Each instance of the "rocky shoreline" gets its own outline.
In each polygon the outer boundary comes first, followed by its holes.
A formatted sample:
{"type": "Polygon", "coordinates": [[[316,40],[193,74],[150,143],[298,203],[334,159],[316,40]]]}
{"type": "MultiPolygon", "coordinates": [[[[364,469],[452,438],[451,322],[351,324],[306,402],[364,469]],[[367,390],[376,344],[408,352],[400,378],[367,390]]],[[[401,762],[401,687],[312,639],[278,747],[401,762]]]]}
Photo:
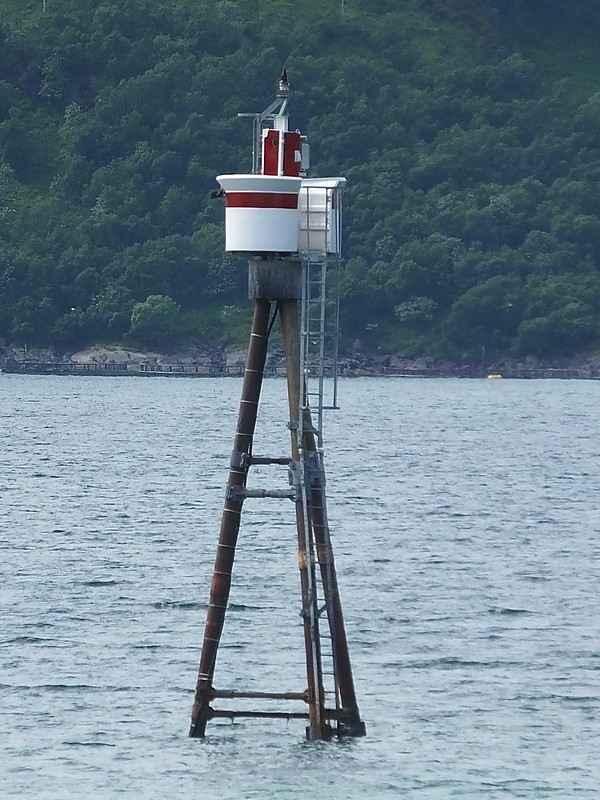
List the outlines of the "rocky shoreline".
{"type": "MultiPolygon", "coordinates": [[[[117,346],[95,346],[72,353],[60,352],[54,348],[24,348],[3,343],[0,339],[0,370],[5,373],[30,374],[166,375],[175,376],[238,376],[243,374],[246,350],[225,350],[214,347],[191,347],[165,352],[138,351],[117,346]]],[[[600,355],[581,356],[576,358],[544,362],[530,358],[521,361],[509,358],[477,363],[439,359],[408,354],[368,354],[356,345],[351,352],[343,353],[338,362],[338,371],[341,376],[453,377],[477,378],[488,377],[519,378],[561,378],[600,379],[600,355]]],[[[275,348],[269,355],[266,367],[267,375],[285,375],[285,366],[282,350],[275,348]]],[[[325,365],[327,372],[334,372],[333,362],[325,365]]]]}

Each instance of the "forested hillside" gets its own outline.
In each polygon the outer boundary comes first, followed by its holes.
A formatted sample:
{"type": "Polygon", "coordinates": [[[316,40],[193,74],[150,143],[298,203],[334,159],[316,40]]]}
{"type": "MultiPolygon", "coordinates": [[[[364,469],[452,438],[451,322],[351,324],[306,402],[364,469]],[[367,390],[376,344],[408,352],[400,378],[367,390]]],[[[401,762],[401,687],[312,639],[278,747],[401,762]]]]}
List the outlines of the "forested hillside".
{"type": "Polygon", "coordinates": [[[600,13],[595,2],[446,0],[170,0],[0,0],[0,337],[13,342],[75,348],[93,342],[126,341],[149,345],[222,341],[245,332],[245,263],[223,254],[223,205],[210,199],[216,173],[250,170],[250,125],[236,113],[261,110],[270,102],[280,69],[285,63],[293,83],[292,123],[310,136],[314,174],[347,176],[343,323],[344,340],[389,350],[467,358],[479,352],[550,357],[596,349],[600,341],[600,227],[598,189],[600,178],[600,13]]]}

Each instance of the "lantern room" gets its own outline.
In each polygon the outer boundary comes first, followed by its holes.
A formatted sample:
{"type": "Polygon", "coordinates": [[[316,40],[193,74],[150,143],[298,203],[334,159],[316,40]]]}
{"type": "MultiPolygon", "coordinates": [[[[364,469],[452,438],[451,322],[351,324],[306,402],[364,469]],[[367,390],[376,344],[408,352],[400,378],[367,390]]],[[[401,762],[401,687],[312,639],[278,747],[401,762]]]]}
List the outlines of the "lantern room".
{"type": "Polygon", "coordinates": [[[341,252],[341,190],[346,182],[346,178],[305,178],[311,156],[309,146],[301,132],[288,130],[287,108],[290,94],[290,87],[285,69],[279,81],[276,100],[262,113],[240,115],[252,117],[254,123],[253,174],[220,175],[217,179],[225,197],[226,250],[230,252],[275,256],[323,254],[339,256],[341,252]]]}

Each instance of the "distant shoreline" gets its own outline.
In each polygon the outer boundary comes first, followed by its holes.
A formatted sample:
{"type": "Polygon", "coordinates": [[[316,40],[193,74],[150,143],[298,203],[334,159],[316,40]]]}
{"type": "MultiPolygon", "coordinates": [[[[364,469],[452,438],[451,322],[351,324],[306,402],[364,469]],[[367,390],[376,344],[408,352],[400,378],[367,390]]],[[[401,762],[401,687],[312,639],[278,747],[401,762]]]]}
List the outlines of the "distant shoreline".
{"type": "MultiPolygon", "coordinates": [[[[4,374],[35,375],[125,377],[169,377],[173,378],[242,377],[244,373],[244,365],[213,367],[202,365],[193,366],[176,364],[149,365],[108,363],[95,363],[89,364],[27,361],[19,363],[4,364],[0,361],[0,372],[4,374]]],[[[583,368],[511,368],[500,371],[469,367],[408,369],[376,366],[372,367],[346,367],[341,365],[337,375],[342,378],[371,377],[406,378],[521,379],[561,379],[600,380],[600,371],[583,368]]],[[[285,367],[272,367],[266,366],[265,378],[285,378],[285,367]]],[[[333,377],[333,370],[328,370],[325,377],[333,377]]]]}
{"type": "MultiPolygon", "coordinates": [[[[227,351],[221,348],[192,346],[167,352],[138,351],[120,346],[95,346],[72,353],[59,352],[53,348],[24,348],[7,345],[0,340],[0,371],[6,374],[56,375],[146,376],[186,377],[240,377],[244,374],[246,351],[241,349],[227,351]]],[[[487,362],[459,362],[448,359],[399,354],[387,355],[371,355],[356,346],[352,351],[343,353],[338,359],[337,368],[339,377],[458,378],[582,379],[600,379],[600,356],[588,355],[552,362],[543,362],[530,358],[519,360],[507,358],[487,362]]],[[[285,377],[285,359],[281,347],[275,347],[268,355],[265,370],[265,377],[285,377]]],[[[325,375],[332,376],[335,371],[335,362],[330,359],[325,361],[325,375]]]]}

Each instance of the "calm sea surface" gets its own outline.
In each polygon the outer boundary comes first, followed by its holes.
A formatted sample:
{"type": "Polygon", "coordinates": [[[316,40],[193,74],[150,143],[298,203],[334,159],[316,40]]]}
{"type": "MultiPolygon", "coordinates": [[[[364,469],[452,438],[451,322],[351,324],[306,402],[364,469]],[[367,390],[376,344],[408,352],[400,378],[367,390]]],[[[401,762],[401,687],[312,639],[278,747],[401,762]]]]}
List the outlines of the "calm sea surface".
{"type": "MultiPolygon", "coordinates": [[[[600,382],[350,379],[340,382],[342,408],[325,419],[329,514],[360,705],[369,737],[340,743],[306,743],[303,722],[246,721],[210,724],[205,742],[186,738],[205,612],[241,384],[238,379],[95,378],[0,375],[0,798],[118,798],[284,799],[320,795],[329,798],[599,798],[600,778],[600,382]]],[[[248,500],[245,508],[233,589],[215,681],[220,688],[304,690],[293,506],[287,501],[248,500]]],[[[287,453],[285,383],[266,381],[255,452],[265,456],[287,453]]],[[[275,468],[255,474],[254,487],[284,488],[287,475],[275,468]]]]}

